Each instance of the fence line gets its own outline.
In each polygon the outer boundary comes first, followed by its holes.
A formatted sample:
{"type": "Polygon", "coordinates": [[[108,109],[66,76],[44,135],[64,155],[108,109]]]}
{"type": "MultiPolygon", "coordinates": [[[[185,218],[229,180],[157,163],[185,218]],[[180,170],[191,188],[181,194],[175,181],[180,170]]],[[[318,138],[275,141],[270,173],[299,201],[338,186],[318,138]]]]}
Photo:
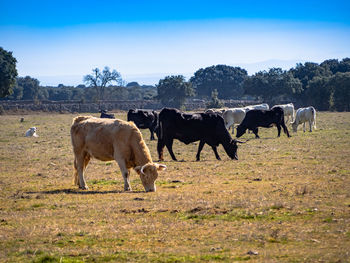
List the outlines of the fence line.
{"type": "MultiPolygon", "coordinates": [[[[6,111],[33,111],[56,112],[97,112],[102,109],[110,111],[123,110],[128,110],[132,108],[148,109],[161,110],[164,106],[160,102],[153,100],[145,100],[133,101],[131,100],[115,101],[83,102],[79,101],[47,101],[11,100],[6,101],[0,101],[0,106],[6,111]]],[[[239,100],[222,100],[225,107],[239,107],[252,104],[261,103],[257,101],[239,100]]],[[[187,110],[197,110],[206,108],[207,101],[200,100],[186,102],[183,107],[187,110]]]]}

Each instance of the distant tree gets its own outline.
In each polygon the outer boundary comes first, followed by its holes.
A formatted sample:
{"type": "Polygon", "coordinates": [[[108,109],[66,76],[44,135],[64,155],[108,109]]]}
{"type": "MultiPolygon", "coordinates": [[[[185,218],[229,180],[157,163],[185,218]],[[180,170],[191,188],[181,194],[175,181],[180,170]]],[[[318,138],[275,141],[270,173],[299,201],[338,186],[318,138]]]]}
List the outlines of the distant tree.
{"type": "MultiPolygon", "coordinates": [[[[69,100],[73,99],[73,90],[79,90],[72,87],[67,87],[63,85],[58,85],[58,87],[52,88],[50,88],[48,92],[49,94],[49,100],[58,101],[65,100],[69,100]]],[[[79,99],[81,99],[80,97],[79,99]]]]}
{"type": "Polygon", "coordinates": [[[12,52],[9,52],[0,47],[0,98],[5,97],[11,94],[12,90],[16,83],[16,78],[18,74],[17,71],[16,66],[17,60],[12,56],[12,52]]]}
{"type": "MultiPolygon", "coordinates": [[[[323,67],[315,63],[310,62],[306,62],[305,64],[298,63],[295,68],[290,69],[291,74],[292,73],[294,77],[299,79],[302,84],[302,89],[300,93],[295,94],[294,98],[303,104],[306,104],[308,99],[306,93],[307,93],[308,83],[310,81],[315,77],[329,77],[333,74],[332,73],[329,67],[323,67]]],[[[332,64],[334,63],[333,61],[332,64]]]]}
{"type": "Polygon", "coordinates": [[[113,86],[108,88],[110,91],[110,95],[111,99],[120,100],[128,100],[129,92],[128,88],[119,86],[113,86]]]}
{"type": "Polygon", "coordinates": [[[137,82],[130,82],[125,86],[128,87],[136,87],[134,86],[139,87],[140,87],[139,83],[137,82]]]}
{"type": "Polygon", "coordinates": [[[12,91],[12,94],[7,96],[6,99],[13,100],[21,100],[23,96],[23,87],[19,86],[18,85],[16,80],[16,83],[12,91]]]}
{"type": "Polygon", "coordinates": [[[330,59],[326,60],[319,65],[324,68],[328,71],[328,70],[334,74],[338,72],[339,72],[340,67],[340,63],[339,63],[338,59],[330,59]]]}
{"type": "Polygon", "coordinates": [[[207,108],[219,108],[223,107],[224,104],[218,99],[218,92],[215,88],[212,92],[211,99],[211,101],[207,104],[207,108]]]}
{"type": "Polygon", "coordinates": [[[307,96],[308,100],[308,105],[313,105],[316,109],[321,110],[329,110],[331,101],[332,90],[329,84],[329,78],[327,77],[321,77],[317,76],[308,82],[307,92],[304,94],[307,96]]]}
{"type": "Polygon", "coordinates": [[[142,100],[143,98],[143,94],[142,90],[140,86],[135,86],[127,88],[128,94],[128,95],[127,99],[130,100],[142,100]]]}
{"type": "Polygon", "coordinates": [[[120,73],[115,70],[111,71],[108,67],[105,67],[103,71],[101,73],[100,69],[96,68],[92,70],[93,72],[92,74],[84,76],[84,81],[87,85],[96,89],[97,95],[97,99],[100,100],[104,100],[105,96],[105,90],[108,84],[114,81],[118,84],[122,84],[122,79],[120,73]]]}
{"type": "Polygon", "coordinates": [[[23,93],[22,100],[36,100],[40,98],[39,96],[40,92],[39,81],[36,79],[29,76],[25,76],[27,77],[21,77],[17,78],[17,85],[23,89],[23,93]]]}
{"type": "Polygon", "coordinates": [[[334,104],[334,108],[339,111],[350,111],[350,72],[341,73],[339,72],[333,76],[330,80],[330,85],[334,92],[333,95],[334,104]]]}
{"type": "Polygon", "coordinates": [[[350,58],[344,58],[339,64],[339,68],[338,72],[344,73],[346,72],[350,72],[350,58]]]}
{"type": "Polygon", "coordinates": [[[75,87],[77,88],[71,88],[71,93],[72,91],[71,98],[69,99],[74,100],[83,100],[84,96],[84,90],[81,88],[75,87]]]}
{"type": "Polygon", "coordinates": [[[211,96],[213,90],[216,88],[219,94],[219,98],[223,99],[232,98],[240,98],[243,94],[243,88],[242,86],[244,81],[247,77],[247,71],[239,67],[233,67],[225,65],[217,65],[202,69],[202,68],[195,72],[194,76],[190,80],[195,90],[198,97],[207,98],[211,96]]]}
{"type": "Polygon", "coordinates": [[[161,102],[164,105],[172,107],[181,108],[188,97],[194,96],[194,91],[190,82],[186,82],[184,76],[180,75],[176,76],[168,76],[160,80],[157,86],[158,95],[157,97],[161,102]]]}
{"type": "Polygon", "coordinates": [[[279,68],[272,68],[268,71],[261,71],[246,79],[243,85],[244,93],[255,97],[269,103],[278,103],[286,100],[290,100],[293,95],[301,92],[302,85],[298,79],[294,78],[292,74],[279,68]]]}
{"type": "Polygon", "coordinates": [[[39,90],[37,99],[38,98],[40,100],[48,100],[49,96],[49,94],[47,88],[39,86],[39,90]]]}

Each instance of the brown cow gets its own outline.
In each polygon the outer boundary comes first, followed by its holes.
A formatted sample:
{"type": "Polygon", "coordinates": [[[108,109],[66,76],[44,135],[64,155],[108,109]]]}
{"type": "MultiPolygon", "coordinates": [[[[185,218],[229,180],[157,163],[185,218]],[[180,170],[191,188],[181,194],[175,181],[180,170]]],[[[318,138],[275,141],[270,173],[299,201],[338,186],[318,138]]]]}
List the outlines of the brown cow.
{"type": "Polygon", "coordinates": [[[95,158],[102,161],[107,161],[114,160],[118,163],[124,179],[124,191],[131,191],[129,177],[130,168],[133,168],[140,176],[141,180],[146,192],[151,191],[156,191],[155,181],[158,176],[158,170],[165,170],[166,166],[152,162],[150,152],[142,137],[141,133],[134,123],[116,119],[103,119],[90,116],[79,116],[74,119],[71,128],[71,139],[75,157],[74,164],[74,184],[79,186],[82,189],[88,189],[84,176],[84,171],[91,157],[95,158]]]}

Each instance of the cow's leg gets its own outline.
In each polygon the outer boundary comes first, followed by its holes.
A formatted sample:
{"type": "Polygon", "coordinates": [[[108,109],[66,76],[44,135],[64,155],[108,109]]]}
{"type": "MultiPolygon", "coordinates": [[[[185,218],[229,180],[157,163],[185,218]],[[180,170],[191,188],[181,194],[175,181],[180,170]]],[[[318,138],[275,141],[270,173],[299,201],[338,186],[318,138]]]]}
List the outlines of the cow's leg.
{"type": "Polygon", "coordinates": [[[312,121],[310,119],[309,122],[310,132],[312,132],[312,121]]]}
{"type": "Polygon", "coordinates": [[[115,159],[119,166],[124,180],[124,191],[130,191],[132,190],[130,184],[130,173],[129,169],[127,169],[126,163],[124,159],[117,154],[115,154],[115,159]]]}
{"type": "Polygon", "coordinates": [[[177,160],[173,152],[172,147],[173,143],[173,139],[168,139],[170,140],[167,140],[165,144],[171,156],[174,161],[178,161],[177,160]]]}
{"type": "Polygon", "coordinates": [[[276,124],[276,126],[278,130],[278,137],[280,137],[281,128],[280,124],[276,124]]]}
{"type": "Polygon", "coordinates": [[[76,171],[77,171],[77,179],[75,174],[75,184],[76,182],[79,186],[79,188],[84,189],[82,190],[88,189],[84,176],[85,161],[87,153],[82,153],[78,154],[75,154],[75,163],[74,163],[76,171]]]}
{"type": "Polygon", "coordinates": [[[290,136],[289,132],[285,124],[283,123],[281,124],[284,132],[287,136],[287,137],[291,137],[290,136]]]}
{"type": "Polygon", "coordinates": [[[258,127],[254,128],[252,130],[256,137],[256,138],[260,138],[258,134],[258,127]]]}
{"type": "Polygon", "coordinates": [[[200,153],[204,146],[205,142],[201,140],[199,144],[197,153],[196,157],[196,161],[200,161],[200,153]]]}
{"type": "Polygon", "coordinates": [[[234,123],[231,125],[232,129],[232,133],[234,136],[234,123]]]}
{"type": "Polygon", "coordinates": [[[74,159],[74,185],[78,185],[79,186],[78,176],[77,163],[76,156],[74,159]]]}
{"type": "Polygon", "coordinates": [[[214,152],[215,156],[217,160],[221,160],[221,159],[217,151],[217,147],[216,146],[212,146],[212,148],[214,152]]]}
{"type": "MultiPolygon", "coordinates": [[[[79,185],[78,173],[77,166],[77,162],[75,157],[74,160],[74,185],[79,185]]],[[[86,154],[84,159],[84,163],[83,172],[85,172],[86,167],[89,163],[90,159],[90,155],[88,154],[86,154]]]]}
{"type": "Polygon", "coordinates": [[[306,130],[306,122],[304,122],[303,125],[303,132],[307,131],[306,130]]]}
{"type": "Polygon", "coordinates": [[[157,150],[160,162],[161,161],[163,161],[164,160],[163,153],[164,148],[165,144],[163,139],[158,138],[157,146],[157,150]]]}
{"type": "Polygon", "coordinates": [[[153,129],[149,128],[151,135],[150,140],[155,140],[154,136],[154,132],[153,129]]]}

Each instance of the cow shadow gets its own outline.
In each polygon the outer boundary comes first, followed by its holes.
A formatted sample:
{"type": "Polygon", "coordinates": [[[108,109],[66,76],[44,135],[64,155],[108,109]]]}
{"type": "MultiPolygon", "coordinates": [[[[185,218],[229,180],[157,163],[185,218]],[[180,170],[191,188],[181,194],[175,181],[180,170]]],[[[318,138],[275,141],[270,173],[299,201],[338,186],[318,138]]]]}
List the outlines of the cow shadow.
{"type": "Polygon", "coordinates": [[[59,189],[55,190],[41,191],[33,192],[35,191],[27,192],[24,193],[28,194],[52,194],[52,195],[56,194],[60,194],[65,193],[63,194],[81,195],[85,195],[104,194],[124,194],[141,193],[145,193],[145,191],[132,191],[112,190],[106,191],[92,190],[88,190],[70,189],[59,189]]]}

